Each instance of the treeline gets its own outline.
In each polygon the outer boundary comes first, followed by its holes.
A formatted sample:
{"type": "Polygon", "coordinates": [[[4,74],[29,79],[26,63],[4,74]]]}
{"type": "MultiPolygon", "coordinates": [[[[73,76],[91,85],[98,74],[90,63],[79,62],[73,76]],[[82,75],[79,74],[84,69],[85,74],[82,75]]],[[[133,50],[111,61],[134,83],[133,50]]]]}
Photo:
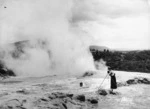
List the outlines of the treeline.
{"type": "Polygon", "coordinates": [[[101,59],[105,60],[108,67],[109,65],[112,69],[117,70],[129,71],[142,72],[146,72],[150,73],[150,50],[138,51],[113,51],[106,50],[102,51],[91,51],[96,62],[97,61],[101,59]]]}

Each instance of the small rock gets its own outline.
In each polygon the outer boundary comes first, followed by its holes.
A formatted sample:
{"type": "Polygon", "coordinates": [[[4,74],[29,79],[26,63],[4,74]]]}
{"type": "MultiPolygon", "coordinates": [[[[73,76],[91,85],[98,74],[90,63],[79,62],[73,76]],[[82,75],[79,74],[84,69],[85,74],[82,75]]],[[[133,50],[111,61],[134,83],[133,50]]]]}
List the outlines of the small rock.
{"type": "Polygon", "coordinates": [[[138,78],[130,79],[127,81],[127,84],[131,85],[132,84],[150,84],[150,80],[146,79],[148,78],[139,77],[138,78]]]}
{"type": "Polygon", "coordinates": [[[84,73],[82,77],[92,76],[97,72],[92,71],[88,71],[84,73]]]}
{"type": "Polygon", "coordinates": [[[73,94],[67,94],[67,97],[72,98],[73,96],[73,94]]]}
{"type": "Polygon", "coordinates": [[[119,95],[120,93],[119,92],[115,92],[109,91],[109,94],[115,95],[119,95]]]}
{"type": "Polygon", "coordinates": [[[131,79],[127,81],[127,84],[137,84],[137,82],[133,79],[131,79]]]}
{"type": "Polygon", "coordinates": [[[82,102],[85,102],[85,95],[79,95],[75,98],[78,100],[82,102]]]}
{"type": "Polygon", "coordinates": [[[39,100],[47,102],[48,100],[44,98],[42,98],[39,100]]]}
{"type": "Polygon", "coordinates": [[[142,78],[141,83],[146,84],[150,84],[150,80],[149,80],[146,78],[142,78]]]}
{"type": "Polygon", "coordinates": [[[54,95],[49,95],[48,98],[52,100],[56,98],[56,96],[54,95]]]}
{"type": "Polygon", "coordinates": [[[92,99],[88,99],[88,101],[92,104],[98,104],[98,99],[90,98],[92,99]]]}
{"type": "Polygon", "coordinates": [[[53,95],[57,98],[65,98],[67,95],[63,93],[58,92],[56,93],[52,93],[52,95],[53,95]]]}
{"type": "Polygon", "coordinates": [[[108,94],[106,90],[102,89],[99,89],[98,92],[98,94],[106,96],[108,94]]]}
{"type": "Polygon", "coordinates": [[[23,94],[29,94],[29,90],[28,92],[26,89],[22,89],[15,92],[23,94]]]}

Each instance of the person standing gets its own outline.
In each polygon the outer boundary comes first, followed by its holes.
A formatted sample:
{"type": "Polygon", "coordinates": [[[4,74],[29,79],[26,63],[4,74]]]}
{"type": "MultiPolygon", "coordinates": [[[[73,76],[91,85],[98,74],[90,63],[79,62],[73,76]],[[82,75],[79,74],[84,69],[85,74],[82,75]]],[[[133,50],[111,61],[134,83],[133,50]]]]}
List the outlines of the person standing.
{"type": "Polygon", "coordinates": [[[113,90],[116,89],[117,89],[117,87],[116,76],[114,72],[111,72],[113,71],[109,68],[108,67],[108,72],[107,72],[109,75],[111,79],[110,84],[111,91],[113,94],[113,90]]]}

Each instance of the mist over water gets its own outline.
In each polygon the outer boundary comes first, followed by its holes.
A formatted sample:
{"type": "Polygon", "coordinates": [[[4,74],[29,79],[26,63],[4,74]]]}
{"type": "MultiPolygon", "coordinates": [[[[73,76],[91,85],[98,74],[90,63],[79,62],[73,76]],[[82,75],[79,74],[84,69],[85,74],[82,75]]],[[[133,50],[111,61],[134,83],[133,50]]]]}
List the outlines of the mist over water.
{"type": "Polygon", "coordinates": [[[11,69],[19,76],[43,76],[55,74],[58,75],[80,75],[87,71],[91,70],[95,70],[92,56],[89,50],[89,46],[92,42],[92,38],[82,30],[79,26],[74,24],[73,20],[74,1],[70,0],[8,0],[2,4],[8,8],[2,8],[1,6],[0,13],[0,44],[3,49],[1,49],[1,59],[4,63],[7,68],[11,69]],[[19,41],[25,41],[22,46],[17,48],[13,43],[19,41]]]}

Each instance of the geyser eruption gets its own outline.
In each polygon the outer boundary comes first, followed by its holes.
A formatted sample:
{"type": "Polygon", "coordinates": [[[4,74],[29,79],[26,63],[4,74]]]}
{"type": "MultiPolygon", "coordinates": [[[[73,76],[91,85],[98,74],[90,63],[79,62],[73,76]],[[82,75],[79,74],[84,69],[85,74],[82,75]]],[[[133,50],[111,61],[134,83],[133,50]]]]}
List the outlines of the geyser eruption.
{"type": "Polygon", "coordinates": [[[3,61],[6,67],[13,70],[17,75],[22,76],[39,76],[55,74],[63,75],[66,74],[77,75],[89,70],[96,70],[93,63],[93,59],[88,47],[92,39],[86,35],[88,34],[83,33],[79,26],[72,24],[75,22],[72,22],[73,14],[74,4],[72,0],[9,0],[3,3],[8,8],[0,8],[0,44],[3,49],[0,53],[4,52],[3,53],[0,58],[1,61],[3,61]],[[17,44],[11,44],[19,41],[24,41],[17,44]]]}

